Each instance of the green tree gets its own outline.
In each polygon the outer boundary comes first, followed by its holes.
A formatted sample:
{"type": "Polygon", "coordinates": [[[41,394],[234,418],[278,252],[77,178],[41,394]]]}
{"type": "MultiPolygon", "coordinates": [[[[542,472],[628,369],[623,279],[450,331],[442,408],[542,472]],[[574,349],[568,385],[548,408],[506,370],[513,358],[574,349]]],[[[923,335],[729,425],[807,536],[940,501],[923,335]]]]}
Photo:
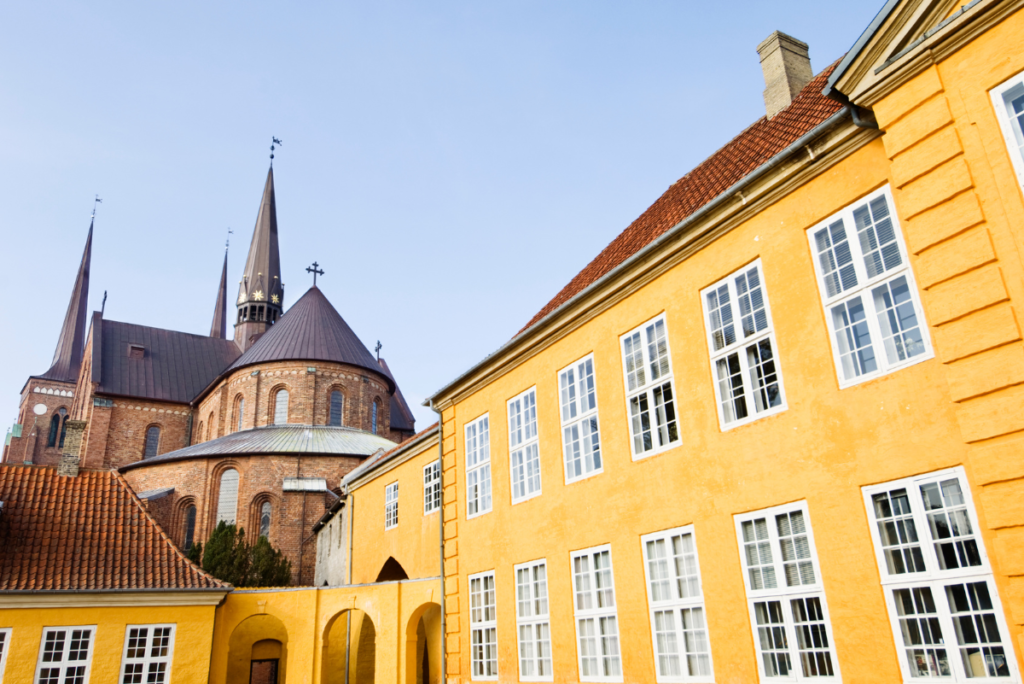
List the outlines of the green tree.
{"type": "Polygon", "coordinates": [[[186,554],[189,561],[190,561],[197,565],[201,566],[202,552],[202,544],[199,542],[194,542],[186,554]]]}
{"type": "Polygon", "coordinates": [[[244,529],[221,521],[210,536],[201,552],[203,570],[216,577],[237,587],[274,586],[286,586],[291,582],[291,564],[281,551],[272,547],[266,538],[261,536],[256,543],[251,545],[246,541],[244,529]]]}

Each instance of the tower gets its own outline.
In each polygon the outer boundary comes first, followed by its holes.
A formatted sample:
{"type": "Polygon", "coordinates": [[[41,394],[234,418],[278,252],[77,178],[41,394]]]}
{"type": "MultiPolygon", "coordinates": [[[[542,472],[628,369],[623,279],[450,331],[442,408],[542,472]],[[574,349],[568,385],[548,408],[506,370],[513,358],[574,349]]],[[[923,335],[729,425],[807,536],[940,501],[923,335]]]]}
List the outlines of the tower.
{"type": "Polygon", "coordinates": [[[280,270],[273,167],[269,170],[248,255],[236,302],[237,310],[234,341],[243,352],[280,317],[283,309],[284,290],[280,278],[280,270]]]}
{"type": "Polygon", "coordinates": [[[93,229],[94,219],[90,225],[82,257],[51,367],[38,378],[71,383],[76,384],[82,361],[87,321],[87,307],[89,286],[93,229]]]}
{"type": "Polygon", "coordinates": [[[228,255],[227,248],[225,250],[224,262],[215,305],[215,309],[211,326],[210,337],[222,339],[226,339],[226,283],[227,275],[228,255]]]}

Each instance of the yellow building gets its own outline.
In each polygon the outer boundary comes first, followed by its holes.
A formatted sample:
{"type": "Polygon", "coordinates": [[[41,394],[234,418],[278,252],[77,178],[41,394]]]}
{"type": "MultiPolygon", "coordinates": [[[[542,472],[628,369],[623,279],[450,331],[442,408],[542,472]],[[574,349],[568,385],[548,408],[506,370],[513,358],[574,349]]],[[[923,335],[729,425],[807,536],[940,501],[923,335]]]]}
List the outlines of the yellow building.
{"type": "Polygon", "coordinates": [[[1020,682],[1024,641],[1024,348],[1015,310],[1024,302],[1024,266],[1020,254],[1024,216],[1024,51],[1024,2],[889,1],[847,56],[813,78],[806,44],[776,32],[760,45],[767,115],[676,183],[558,294],[515,338],[430,398],[442,417],[447,681],[668,682],[991,680],[1020,682]]]}
{"type": "Polygon", "coordinates": [[[0,465],[0,681],[14,683],[156,682],[205,682],[209,668],[216,607],[231,588],[191,565],[157,525],[120,475],[111,471],[84,471],[59,476],[55,467],[0,465]]]}

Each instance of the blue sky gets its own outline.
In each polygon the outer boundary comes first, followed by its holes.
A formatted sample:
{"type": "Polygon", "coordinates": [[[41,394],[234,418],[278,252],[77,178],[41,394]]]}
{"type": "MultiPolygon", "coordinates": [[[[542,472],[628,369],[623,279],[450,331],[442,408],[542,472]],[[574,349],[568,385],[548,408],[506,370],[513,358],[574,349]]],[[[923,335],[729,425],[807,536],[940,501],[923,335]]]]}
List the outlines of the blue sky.
{"type": "Polygon", "coordinates": [[[106,318],[203,334],[209,331],[227,228],[233,228],[228,283],[239,280],[265,177],[271,136],[283,139],[275,164],[283,278],[291,305],[312,283],[304,268],[316,259],[327,273],[318,284],[369,348],[377,341],[423,426],[434,418],[419,402],[512,337],[567,281],[677,179],[763,114],[763,81],[755,46],[777,28],[807,42],[816,73],[845,53],[882,4],[881,0],[775,2],[449,2],[161,3],[6,2],[4,39],[0,44],[0,118],[3,202],[0,230],[8,309],[0,341],[0,421],[14,423],[20,390],[27,376],[48,369],[83,246],[95,192],[103,198],[96,221],[90,309],[97,309],[107,290],[106,318]]]}

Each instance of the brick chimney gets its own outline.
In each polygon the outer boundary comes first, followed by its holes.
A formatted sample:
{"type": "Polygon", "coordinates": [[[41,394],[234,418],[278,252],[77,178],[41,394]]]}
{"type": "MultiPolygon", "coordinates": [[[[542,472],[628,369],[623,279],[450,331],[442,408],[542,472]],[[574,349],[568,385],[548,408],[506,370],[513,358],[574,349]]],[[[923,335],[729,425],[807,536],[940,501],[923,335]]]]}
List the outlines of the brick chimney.
{"type": "Polygon", "coordinates": [[[764,94],[767,116],[770,119],[790,104],[795,97],[810,81],[813,77],[807,44],[776,30],[757,47],[766,85],[764,94]]]}

